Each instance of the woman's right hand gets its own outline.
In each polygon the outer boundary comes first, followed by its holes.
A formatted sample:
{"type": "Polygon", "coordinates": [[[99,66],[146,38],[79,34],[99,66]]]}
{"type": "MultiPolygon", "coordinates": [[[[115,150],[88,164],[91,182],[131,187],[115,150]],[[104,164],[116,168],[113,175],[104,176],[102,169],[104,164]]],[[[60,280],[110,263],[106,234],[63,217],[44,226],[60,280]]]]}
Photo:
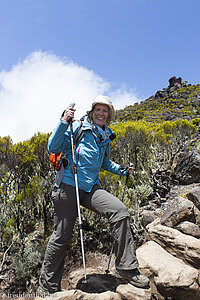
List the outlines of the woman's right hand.
{"type": "Polygon", "coordinates": [[[74,118],[74,114],[76,110],[74,107],[75,106],[70,106],[64,111],[63,118],[62,116],[61,120],[67,122],[71,119],[73,120],[74,118]]]}

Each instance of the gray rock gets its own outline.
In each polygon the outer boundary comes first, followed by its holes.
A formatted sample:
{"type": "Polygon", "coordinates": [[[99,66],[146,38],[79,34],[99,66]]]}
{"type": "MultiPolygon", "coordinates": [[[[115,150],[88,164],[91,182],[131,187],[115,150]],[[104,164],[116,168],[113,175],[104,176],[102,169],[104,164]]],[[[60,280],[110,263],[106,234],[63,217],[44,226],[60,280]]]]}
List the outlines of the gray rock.
{"type": "Polygon", "coordinates": [[[160,98],[164,98],[168,96],[168,94],[166,90],[160,90],[158,91],[157,91],[155,95],[155,99],[160,98]]]}
{"type": "Polygon", "coordinates": [[[200,238],[200,227],[197,225],[193,223],[187,221],[180,223],[177,227],[176,225],[176,229],[180,231],[185,234],[190,235],[196,238],[200,238]]]}
{"type": "Polygon", "coordinates": [[[169,79],[169,84],[168,88],[176,87],[177,88],[181,88],[182,86],[182,78],[181,77],[177,78],[174,76],[169,79]]]}
{"type": "Polygon", "coordinates": [[[158,216],[154,211],[144,210],[144,212],[143,210],[141,214],[142,218],[142,224],[145,228],[149,223],[152,223],[158,216]]]}
{"type": "Polygon", "coordinates": [[[199,210],[200,210],[200,187],[196,187],[191,190],[190,191],[187,195],[188,199],[192,201],[199,210]]]}
{"type": "Polygon", "coordinates": [[[195,223],[195,219],[194,206],[193,202],[190,201],[182,197],[178,196],[170,203],[164,212],[162,216],[160,221],[162,225],[165,225],[170,227],[174,227],[184,221],[190,221],[194,223],[195,223]]]}
{"type": "Polygon", "coordinates": [[[199,155],[198,151],[190,151],[187,153],[183,153],[181,158],[178,161],[176,166],[174,170],[174,176],[177,181],[178,179],[179,184],[188,185],[194,183],[199,183],[200,181],[200,153],[199,155]]]}

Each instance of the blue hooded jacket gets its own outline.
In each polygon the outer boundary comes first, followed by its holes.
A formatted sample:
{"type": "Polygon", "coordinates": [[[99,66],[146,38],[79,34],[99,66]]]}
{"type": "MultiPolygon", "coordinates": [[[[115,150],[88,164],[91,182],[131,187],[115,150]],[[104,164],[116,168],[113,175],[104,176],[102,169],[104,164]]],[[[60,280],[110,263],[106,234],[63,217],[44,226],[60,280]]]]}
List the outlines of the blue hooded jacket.
{"type": "MultiPolygon", "coordinates": [[[[86,192],[90,192],[93,186],[99,183],[99,177],[98,175],[101,168],[115,174],[125,176],[127,172],[127,168],[121,168],[121,166],[110,159],[110,143],[115,135],[113,131],[105,124],[105,131],[100,127],[96,125],[95,126],[90,123],[87,116],[83,119],[82,129],[84,132],[83,138],[77,143],[76,148],[77,178],[78,176],[78,187],[86,192]]],[[[71,139],[70,137],[71,135],[69,123],[60,120],[57,126],[51,135],[49,139],[48,146],[48,150],[53,153],[58,153],[64,151],[66,155],[69,160],[69,167],[64,171],[64,175],[61,181],[70,185],[75,187],[75,183],[74,176],[72,169],[72,163],[73,161],[72,156],[71,139]]],[[[73,132],[75,136],[80,124],[80,121],[73,121],[73,132]]]]}

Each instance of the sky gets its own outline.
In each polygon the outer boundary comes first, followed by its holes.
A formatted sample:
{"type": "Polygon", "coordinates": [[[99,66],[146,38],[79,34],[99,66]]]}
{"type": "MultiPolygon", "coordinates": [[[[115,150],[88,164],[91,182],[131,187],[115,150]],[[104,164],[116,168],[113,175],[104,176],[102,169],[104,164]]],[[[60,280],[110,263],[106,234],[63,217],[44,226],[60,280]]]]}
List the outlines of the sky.
{"type": "Polygon", "coordinates": [[[199,16],[200,0],[0,0],[0,137],[9,135],[15,143],[29,139],[37,132],[47,133],[52,131],[55,127],[63,110],[72,102],[76,102],[76,113],[75,118],[79,118],[90,109],[92,101],[97,95],[101,94],[111,97],[116,110],[146,99],[155,94],[159,90],[167,87],[171,76],[181,77],[183,81],[193,84],[200,83],[200,20],[199,16]]]}

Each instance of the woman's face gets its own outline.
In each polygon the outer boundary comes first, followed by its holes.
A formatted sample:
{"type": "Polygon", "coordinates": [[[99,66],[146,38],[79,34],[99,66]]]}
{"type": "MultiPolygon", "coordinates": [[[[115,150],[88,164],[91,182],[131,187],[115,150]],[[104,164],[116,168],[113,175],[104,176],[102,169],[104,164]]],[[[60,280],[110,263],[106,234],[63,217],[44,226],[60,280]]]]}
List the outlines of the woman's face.
{"type": "Polygon", "coordinates": [[[109,107],[105,104],[96,104],[93,110],[92,118],[93,118],[94,123],[101,127],[103,127],[107,122],[109,114],[109,107]]]}

